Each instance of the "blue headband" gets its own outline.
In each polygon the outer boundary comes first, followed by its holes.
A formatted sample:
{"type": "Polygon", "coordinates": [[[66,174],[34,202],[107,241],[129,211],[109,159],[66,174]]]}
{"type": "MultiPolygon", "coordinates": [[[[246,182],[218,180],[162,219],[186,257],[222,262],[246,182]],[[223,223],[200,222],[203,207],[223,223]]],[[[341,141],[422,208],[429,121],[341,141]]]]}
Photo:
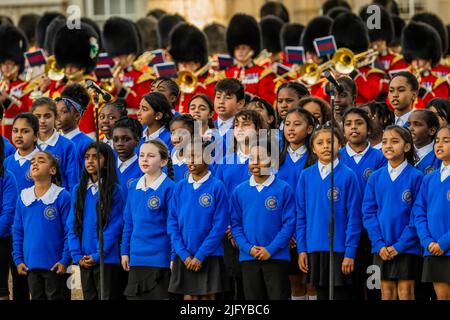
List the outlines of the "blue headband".
{"type": "Polygon", "coordinates": [[[70,107],[72,107],[80,114],[84,113],[83,112],[83,109],[81,105],[75,101],[69,98],[63,97],[60,100],[64,102],[68,110],[70,111],[70,107]]]}

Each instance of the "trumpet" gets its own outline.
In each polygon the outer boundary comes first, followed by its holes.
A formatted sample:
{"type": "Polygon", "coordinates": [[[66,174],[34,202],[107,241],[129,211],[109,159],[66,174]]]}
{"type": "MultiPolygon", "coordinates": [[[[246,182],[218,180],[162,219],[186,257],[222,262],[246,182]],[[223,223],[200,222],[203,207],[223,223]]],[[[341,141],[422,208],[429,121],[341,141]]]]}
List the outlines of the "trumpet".
{"type": "Polygon", "coordinates": [[[308,85],[313,85],[317,83],[321,78],[324,71],[332,68],[334,62],[330,60],[323,63],[319,65],[316,63],[312,62],[308,62],[302,65],[300,69],[300,72],[301,76],[296,80],[303,82],[308,85]]]}
{"type": "Polygon", "coordinates": [[[379,52],[372,49],[355,55],[350,49],[346,48],[340,48],[333,54],[332,60],[334,68],[338,73],[346,75],[361,67],[369,65],[373,63],[378,56],[379,52]]]}
{"type": "Polygon", "coordinates": [[[178,76],[176,81],[179,86],[181,92],[187,94],[194,92],[198,84],[198,77],[203,74],[210,69],[212,63],[210,60],[209,62],[195,72],[185,70],[178,73],[178,76]]]}

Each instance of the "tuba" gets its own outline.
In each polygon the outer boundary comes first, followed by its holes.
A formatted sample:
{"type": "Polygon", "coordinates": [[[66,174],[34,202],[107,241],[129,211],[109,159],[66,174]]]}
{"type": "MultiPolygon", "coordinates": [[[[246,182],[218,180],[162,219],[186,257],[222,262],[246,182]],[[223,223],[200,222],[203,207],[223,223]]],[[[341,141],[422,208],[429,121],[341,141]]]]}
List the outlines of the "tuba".
{"type": "Polygon", "coordinates": [[[179,86],[181,92],[187,94],[194,92],[198,84],[198,76],[203,74],[210,69],[212,61],[209,61],[209,62],[195,72],[185,70],[178,73],[178,76],[176,81],[179,86]]]}
{"type": "Polygon", "coordinates": [[[350,49],[346,48],[340,48],[333,54],[332,60],[334,68],[338,73],[342,74],[347,75],[354,71],[355,69],[372,64],[378,56],[379,52],[372,49],[355,55],[350,49]]]}

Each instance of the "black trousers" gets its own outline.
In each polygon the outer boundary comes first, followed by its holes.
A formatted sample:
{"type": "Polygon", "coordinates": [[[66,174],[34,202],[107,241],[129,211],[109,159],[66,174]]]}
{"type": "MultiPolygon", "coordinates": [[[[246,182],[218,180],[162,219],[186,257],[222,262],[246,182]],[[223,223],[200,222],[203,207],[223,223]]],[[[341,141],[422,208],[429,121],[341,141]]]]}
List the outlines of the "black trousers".
{"type": "Polygon", "coordinates": [[[36,269],[28,272],[27,278],[31,296],[32,300],[65,300],[64,291],[64,286],[66,285],[65,276],[59,275],[52,271],[46,270],[36,269]]]}
{"type": "MultiPolygon", "coordinates": [[[[336,300],[354,300],[353,291],[355,290],[348,286],[337,286],[335,287],[334,288],[334,292],[333,299],[336,300]]],[[[316,287],[317,293],[317,299],[320,300],[329,300],[329,287],[318,287],[317,289],[316,287]]]]}
{"type": "Polygon", "coordinates": [[[246,300],[288,300],[291,296],[291,291],[289,279],[289,261],[277,260],[268,260],[266,261],[246,261],[242,262],[243,287],[246,300]]]}
{"type": "Polygon", "coordinates": [[[8,282],[9,272],[11,271],[13,286],[12,285],[13,293],[13,300],[25,301],[30,299],[28,284],[26,276],[19,276],[17,269],[13,261],[12,254],[12,238],[10,237],[8,238],[0,238],[0,297],[4,297],[9,295],[8,282]]]}
{"type": "MultiPolygon", "coordinates": [[[[100,267],[98,264],[88,269],[80,267],[80,271],[82,288],[84,300],[100,300],[100,267]]],[[[118,284],[118,265],[106,264],[104,266],[104,300],[118,300],[118,294],[117,290],[118,284]]]]}

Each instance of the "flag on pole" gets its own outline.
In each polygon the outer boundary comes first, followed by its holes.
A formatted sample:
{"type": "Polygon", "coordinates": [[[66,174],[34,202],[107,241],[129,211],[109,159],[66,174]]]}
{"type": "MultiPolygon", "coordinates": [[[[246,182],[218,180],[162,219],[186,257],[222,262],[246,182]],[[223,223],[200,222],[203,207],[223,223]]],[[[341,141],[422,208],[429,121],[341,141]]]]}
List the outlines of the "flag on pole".
{"type": "Polygon", "coordinates": [[[97,65],[94,71],[97,78],[100,79],[106,79],[113,78],[112,70],[111,69],[110,65],[106,65],[108,64],[104,65],[97,65]]]}
{"type": "Polygon", "coordinates": [[[98,66],[103,65],[110,65],[108,66],[113,67],[115,66],[115,62],[114,61],[108,54],[109,53],[104,52],[99,54],[97,64],[98,66]]]}
{"type": "Polygon", "coordinates": [[[156,50],[151,51],[151,54],[155,55],[154,56],[154,58],[150,61],[149,66],[153,66],[156,64],[164,63],[165,62],[164,57],[164,53],[162,49],[160,49],[156,50]]]}
{"type": "Polygon", "coordinates": [[[230,55],[224,54],[219,54],[217,55],[218,59],[219,70],[224,70],[234,65],[234,60],[230,55]]]}
{"type": "Polygon", "coordinates": [[[34,67],[46,64],[46,58],[43,50],[41,49],[38,50],[24,53],[25,58],[28,63],[30,67],[34,67]]]}
{"type": "Polygon", "coordinates": [[[277,63],[276,66],[276,74],[280,76],[292,70],[287,66],[281,63],[277,63]]]}
{"type": "Polygon", "coordinates": [[[166,63],[162,63],[156,64],[153,66],[158,77],[162,77],[175,78],[177,77],[177,70],[176,65],[172,62],[168,62],[166,63]]]}
{"type": "Polygon", "coordinates": [[[301,46],[288,46],[285,48],[285,52],[286,58],[288,63],[293,64],[299,64],[297,65],[304,64],[304,63],[306,59],[305,56],[305,51],[303,47],[301,46]]]}
{"type": "Polygon", "coordinates": [[[333,55],[337,50],[337,49],[335,41],[334,36],[325,36],[327,37],[315,38],[313,42],[316,52],[319,57],[321,57],[329,55],[333,55]]]}

